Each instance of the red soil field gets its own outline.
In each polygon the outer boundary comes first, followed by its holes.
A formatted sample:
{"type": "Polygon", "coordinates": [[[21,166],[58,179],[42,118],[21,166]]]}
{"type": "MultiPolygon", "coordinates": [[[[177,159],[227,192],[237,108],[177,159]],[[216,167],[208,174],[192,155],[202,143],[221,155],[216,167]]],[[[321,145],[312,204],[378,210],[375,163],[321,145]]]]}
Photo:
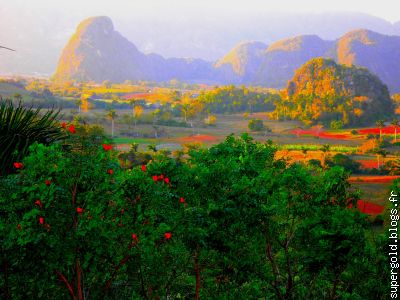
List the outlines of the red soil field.
{"type": "Polygon", "coordinates": [[[396,175],[392,176],[354,176],[349,178],[349,182],[362,182],[379,183],[390,182],[398,178],[400,178],[400,176],[396,175]]]}
{"type": "MultiPolygon", "coordinates": [[[[373,215],[375,215],[383,213],[384,209],[384,207],[373,203],[362,200],[358,200],[357,203],[357,209],[366,214],[373,215]]],[[[349,208],[353,207],[351,206],[353,205],[349,205],[349,208]]]]}
{"type": "Polygon", "coordinates": [[[122,99],[126,100],[135,99],[146,99],[153,94],[149,93],[129,93],[131,94],[126,94],[122,96],[122,99]]]}
{"type": "Polygon", "coordinates": [[[333,134],[326,132],[319,132],[316,130],[307,130],[299,129],[295,129],[290,132],[290,133],[298,135],[308,135],[317,136],[321,138],[332,139],[347,139],[351,138],[351,136],[347,134],[333,134]]]}
{"type": "Polygon", "coordinates": [[[357,163],[358,161],[361,165],[361,168],[366,169],[378,168],[378,162],[375,160],[357,160],[357,163]]]}
{"type": "MultiPolygon", "coordinates": [[[[380,128],[368,128],[366,129],[361,129],[357,131],[361,134],[380,134],[380,128]]],[[[382,128],[382,134],[395,134],[395,127],[391,126],[386,127],[382,128]]],[[[398,129],[397,132],[400,133],[400,129],[398,129]]]]}
{"type": "Polygon", "coordinates": [[[184,137],[180,139],[183,142],[209,142],[216,141],[217,139],[217,137],[212,135],[195,135],[197,136],[192,136],[184,137]]]}

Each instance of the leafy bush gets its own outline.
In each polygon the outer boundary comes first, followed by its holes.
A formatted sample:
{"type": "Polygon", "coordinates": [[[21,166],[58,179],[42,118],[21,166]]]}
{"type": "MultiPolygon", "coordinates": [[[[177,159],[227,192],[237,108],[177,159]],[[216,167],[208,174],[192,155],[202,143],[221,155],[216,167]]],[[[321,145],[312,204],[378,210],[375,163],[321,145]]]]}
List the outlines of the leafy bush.
{"type": "Polygon", "coordinates": [[[30,155],[23,160],[25,167],[16,174],[0,179],[0,259],[4,272],[0,273],[1,297],[16,299],[42,298],[47,299],[84,299],[159,299],[163,298],[228,299],[318,299],[327,298],[364,299],[381,299],[386,292],[386,287],[381,284],[384,273],[381,250],[368,238],[365,217],[355,209],[347,209],[351,203],[354,207],[359,196],[351,191],[347,173],[341,168],[334,167],[326,171],[312,169],[296,164],[288,166],[283,160],[274,160],[276,147],[269,143],[256,143],[247,134],[238,139],[231,135],[223,142],[208,149],[189,148],[186,160],[176,160],[156,153],[147,164],[128,170],[121,170],[111,145],[103,143],[101,133],[77,126],[76,133],[68,133],[68,139],[61,143],[48,146],[33,144],[30,155]]]}
{"type": "Polygon", "coordinates": [[[336,154],[331,158],[326,159],[326,164],[330,167],[337,166],[342,167],[346,170],[351,172],[352,173],[356,173],[360,172],[360,169],[361,165],[359,162],[355,161],[348,156],[340,153],[336,154]]]}
{"type": "Polygon", "coordinates": [[[252,131],[262,131],[264,129],[264,125],[262,120],[258,119],[253,119],[248,122],[248,128],[252,131]]]}
{"type": "Polygon", "coordinates": [[[330,124],[330,128],[332,129],[339,130],[337,129],[341,129],[345,126],[344,125],[343,121],[339,120],[332,120],[330,124]]]}

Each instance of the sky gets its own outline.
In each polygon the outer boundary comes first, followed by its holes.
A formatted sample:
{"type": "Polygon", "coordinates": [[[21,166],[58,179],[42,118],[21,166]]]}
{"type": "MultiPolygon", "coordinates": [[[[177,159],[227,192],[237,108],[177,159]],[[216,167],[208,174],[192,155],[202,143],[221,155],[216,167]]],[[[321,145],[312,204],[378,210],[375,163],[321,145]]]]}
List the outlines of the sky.
{"type": "Polygon", "coordinates": [[[138,17],[164,17],[169,14],[177,16],[184,14],[197,15],[201,12],[209,12],[210,10],[234,13],[270,11],[301,12],[347,11],[355,11],[368,13],[385,19],[392,22],[400,20],[399,4],[399,0],[337,0],[333,1],[313,0],[219,0],[67,0],[0,0],[0,6],[7,7],[17,7],[21,9],[31,10],[44,16],[54,14],[54,12],[63,12],[68,14],[79,15],[107,14],[124,16],[125,15],[134,15],[138,17]]]}

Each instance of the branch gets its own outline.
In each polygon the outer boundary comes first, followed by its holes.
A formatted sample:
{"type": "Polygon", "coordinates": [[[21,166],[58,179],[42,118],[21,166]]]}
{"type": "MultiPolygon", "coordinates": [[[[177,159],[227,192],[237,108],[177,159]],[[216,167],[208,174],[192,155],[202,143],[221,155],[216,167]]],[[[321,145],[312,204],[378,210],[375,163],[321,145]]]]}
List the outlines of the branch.
{"type": "Polygon", "coordinates": [[[7,50],[14,51],[15,53],[16,50],[2,46],[0,46],[0,48],[7,49],[7,50]]]}
{"type": "Polygon", "coordinates": [[[57,270],[54,271],[54,272],[57,276],[65,285],[68,290],[70,297],[72,300],[76,300],[73,289],[71,284],[64,275],[57,270]]]}
{"type": "Polygon", "coordinates": [[[119,263],[115,269],[110,279],[106,282],[104,290],[104,294],[106,294],[108,291],[111,285],[117,274],[117,273],[121,268],[128,260],[131,256],[130,255],[126,255],[119,263]]]}

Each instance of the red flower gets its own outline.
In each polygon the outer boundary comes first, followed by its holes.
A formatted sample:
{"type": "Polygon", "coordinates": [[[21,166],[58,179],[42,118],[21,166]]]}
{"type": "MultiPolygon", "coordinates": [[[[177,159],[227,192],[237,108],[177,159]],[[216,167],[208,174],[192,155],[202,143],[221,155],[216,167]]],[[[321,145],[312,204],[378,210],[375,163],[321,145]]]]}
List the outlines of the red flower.
{"type": "Polygon", "coordinates": [[[83,209],[81,207],[77,207],[76,210],[76,211],[78,214],[82,214],[83,213],[83,209]]]}
{"type": "Polygon", "coordinates": [[[114,171],[112,170],[114,169],[108,169],[107,172],[108,174],[112,175],[114,171]]]}
{"type": "Polygon", "coordinates": [[[157,182],[158,180],[158,176],[157,175],[153,175],[152,178],[154,182],[157,182]]]}
{"type": "Polygon", "coordinates": [[[163,178],[164,180],[164,175],[162,174],[157,177],[162,180],[163,178]]]}
{"type": "Polygon", "coordinates": [[[166,232],[164,235],[165,239],[167,240],[171,239],[172,235],[170,232],[166,232]]]}
{"type": "Polygon", "coordinates": [[[21,224],[18,224],[17,227],[18,230],[21,230],[22,228],[21,224]]]}
{"type": "Polygon", "coordinates": [[[142,165],[141,168],[142,171],[145,172],[146,172],[147,168],[146,169],[146,165],[142,165]]]}
{"type": "Polygon", "coordinates": [[[61,125],[62,128],[65,129],[66,129],[67,125],[65,122],[62,122],[61,125]]]}
{"type": "Polygon", "coordinates": [[[39,220],[39,222],[42,226],[44,223],[44,217],[40,217],[39,220]]]}
{"type": "Polygon", "coordinates": [[[42,204],[41,200],[36,200],[35,203],[35,205],[40,206],[38,207],[42,208],[42,204]]]}
{"type": "Polygon", "coordinates": [[[16,169],[22,169],[23,168],[23,164],[19,162],[14,162],[14,164],[13,164],[16,169]]]}
{"type": "Polygon", "coordinates": [[[45,180],[45,182],[46,186],[50,186],[52,182],[50,181],[52,180],[45,180]]]}
{"type": "Polygon", "coordinates": [[[74,125],[70,125],[68,128],[68,131],[73,134],[76,133],[76,130],[74,125]]]}
{"type": "Polygon", "coordinates": [[[185,200],[182,196],[180,199],[180,203],[185,203],[185,200]]]}
{"type": "Polygon", "coordinates": [[[166,184],[170,184],[170,181],[168,177],[167,177],[163,179],[165,180],[164,181],[166,184]]]}
{"type": "Polygon", "coordinates": [[[103,144],[102,146],[105,151],[109,151],[112,150],[113,146],[112,148],[112,145],[107,144],[103,144]]]}
{"type": "Polygon", "coordinates": [[[138,241],[137,235],[134,233],[132,233],[132,239],[136,241],[138,241]]]}

